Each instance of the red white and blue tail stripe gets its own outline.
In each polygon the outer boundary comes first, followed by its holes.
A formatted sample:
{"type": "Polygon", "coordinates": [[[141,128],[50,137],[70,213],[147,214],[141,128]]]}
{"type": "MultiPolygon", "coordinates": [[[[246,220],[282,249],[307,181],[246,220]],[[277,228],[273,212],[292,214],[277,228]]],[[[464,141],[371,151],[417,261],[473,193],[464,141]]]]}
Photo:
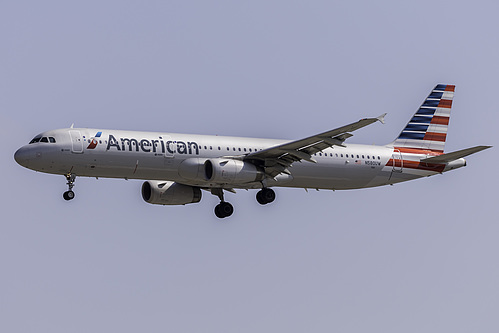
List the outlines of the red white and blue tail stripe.
{"type": "Polygon", "coordinates": [[[438,84],[432,91],[397,138],[393,143],[394,147],[404,150],[422,150],[434,153],[443,153],[445,144],[455,86],[453,85],[438,84]]]}

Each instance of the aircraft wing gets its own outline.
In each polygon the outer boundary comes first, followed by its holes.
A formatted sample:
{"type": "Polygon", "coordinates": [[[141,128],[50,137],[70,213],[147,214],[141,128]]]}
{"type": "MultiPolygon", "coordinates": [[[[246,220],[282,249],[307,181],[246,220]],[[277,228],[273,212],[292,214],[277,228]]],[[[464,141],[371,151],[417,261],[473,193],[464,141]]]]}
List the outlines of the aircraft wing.
{"type": "Polygon", "coordinates": [[[335,145],[341,146],[345,140],[353,135],[348,133],[379,121],[383,124],[386,113],[378,117],[362,119],[356,122],[322,133],[305,138],[280,145],[249,154],[244,157],[245,160],[261,161],[265,167],[266,173],[274,177],[281,173],[290,173],[286,170],[292,163],[303,160],[310,162],[316,163],[312,156],[314,154],[322,151],[335,145]]]}

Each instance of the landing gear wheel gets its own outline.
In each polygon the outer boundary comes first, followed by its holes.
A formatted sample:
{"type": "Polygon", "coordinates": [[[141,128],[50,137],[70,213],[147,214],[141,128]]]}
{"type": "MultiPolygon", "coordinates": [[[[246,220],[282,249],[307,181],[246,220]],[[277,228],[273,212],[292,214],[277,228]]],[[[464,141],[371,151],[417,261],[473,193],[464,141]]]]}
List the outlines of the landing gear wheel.
{"type": "Polygon", "coordinates": [[[75,197],[75,193],[71,190],[67,191],[63,193],[63,198],[68,201],[73,199],[75,197]]]}
{"type": "Polygon", "coordinates": [[[268,188],[264,188],[257,193],[256,198],[259,204],[264,205],[270,203],[274,201],[276,196],[274,191],[272,189],[268,188]]]}
{"type": "Polygon", "coordinates": [[[230,203],[226,202],[222,202],[220,208],[221,212],[222,211],[224,216],[227,217],[231,216],[233,214],[234,210],[233,206],[230,203]]]}
{"type": "Polygon", "coordinates": [[[231,216],[233,214],[234,210],[233,206],[230,203],[226,202],[222,202],[216,206],[215,209],[215,215],[219,218],[223,218],[231,216]]]}
{"type": "Polygon", "coordinates": [[[220,205],[216,205],[214,210],[215,214],[218,218],[224,218],[224,217],[221,212],[220,209],[220,205]]]}

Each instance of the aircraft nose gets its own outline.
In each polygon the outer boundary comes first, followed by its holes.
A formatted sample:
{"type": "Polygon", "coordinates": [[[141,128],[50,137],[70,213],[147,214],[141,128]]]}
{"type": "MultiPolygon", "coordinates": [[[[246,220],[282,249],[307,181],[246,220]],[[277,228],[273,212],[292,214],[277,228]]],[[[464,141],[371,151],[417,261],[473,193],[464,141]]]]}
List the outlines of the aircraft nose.
{"type": "Polygon", "coordinates": [[[18,164],[22,166],[26,166],[28,162],[29,158],[29,152],[27,148],[25,147],[21,147],[15,152],[14,157],[15,160],[18,164]]]}

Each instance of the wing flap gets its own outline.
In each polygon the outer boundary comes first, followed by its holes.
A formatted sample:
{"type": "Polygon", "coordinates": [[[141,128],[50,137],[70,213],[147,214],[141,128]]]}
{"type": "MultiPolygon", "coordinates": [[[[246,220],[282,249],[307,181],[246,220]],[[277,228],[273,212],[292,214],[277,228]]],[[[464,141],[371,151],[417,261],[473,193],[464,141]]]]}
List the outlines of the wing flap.
{"type": "Polygon", "coordinates": [[[311,155],[301,150],[282,149],[283,152],[288,154],[299,159],[302,159],[313,163],[317,163],[317,161],[313,159],[311,155]]]}

